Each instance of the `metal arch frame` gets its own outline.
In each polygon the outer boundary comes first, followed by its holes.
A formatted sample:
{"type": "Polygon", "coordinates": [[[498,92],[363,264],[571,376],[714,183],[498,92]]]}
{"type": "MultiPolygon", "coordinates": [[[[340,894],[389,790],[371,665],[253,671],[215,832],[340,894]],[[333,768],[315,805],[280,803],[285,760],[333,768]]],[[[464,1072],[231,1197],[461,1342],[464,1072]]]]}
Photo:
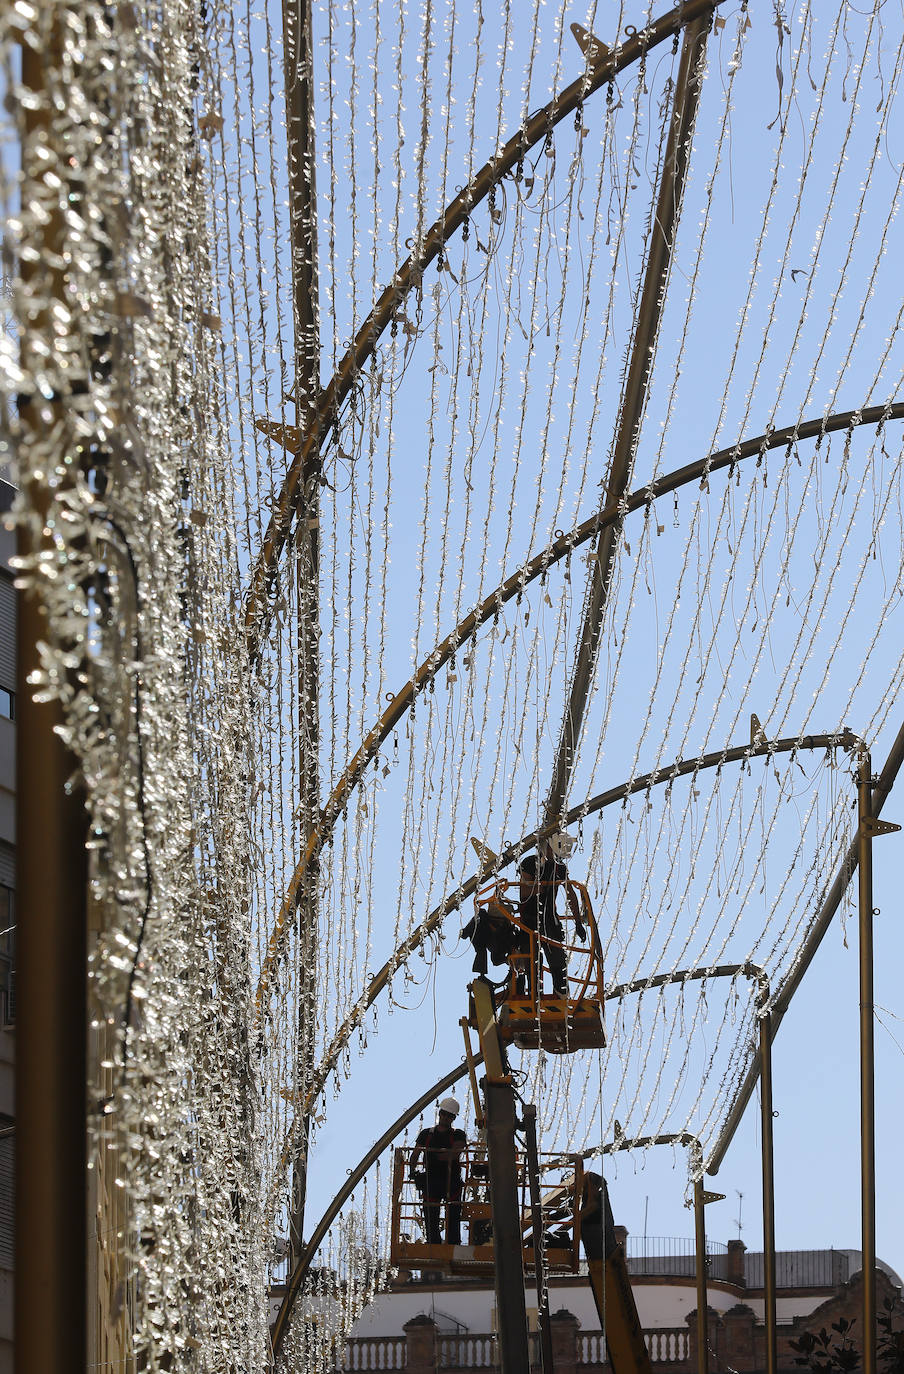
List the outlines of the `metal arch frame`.
{"type": "MultiPolygon", "coordinates": [[[[774,1251],[774,1200],[772,1152],[771,1047],[782,1015],[813,958],[858,863],[862,837],[855,841],[845,856],[792,975],[779,992],[774,1009],[769,1007],[770,993],[763,971],[752,962],[643,978],[610,990],[609,999],[667,984],[719,976],[736,976],[739,972],[758,982],[757,1003],[761,1009],[758,1061],[750,1068],[704,1171],[715,1175],[758,1079],[762,1081],[764,1250],[774,1251]]],[[[861,760],[870,758],[862,740],[847,729],[840,733],[763,742],[688,759],[634,779],[591,800],[567,814],[567,823],[661,782],[670,783],[677,777],[697,774],[705,768],[802,749],[841,747],[858,751],[861,760]]],[[[470,879],[423,923],[372,981],[364,997],[333,1042],[317,1086],[304,1100],[302,1112],[307,1112],[326,1081],[345,1042],[402,961],[406,945],[411,953],[464,898],[480,884],[482,873],[470,879]]],[[[319,1224],[303,1258],[305,1269],[334,1217],[374,1159],[422,1106],[469,1071],[467,1060],[427,1092],[381,1138],[350,1177],[349,1183],[319,1224]]],[[[904,728],[903,724],[872,792],[871,815],[878,817],[904,759],[904,728]]],[[[603,1148],[603,1152],[662,1143],[698,1144],[697,1138],[684,1131],[670,1136],[644,1137],[603,1148]]],[[[767,1369],[772,1374],[777,1366],[774,1322],[767,1337],[767,1369]]],[[[767,1306],[775,1302],[775,1274],[766,1267],[767,1306]]],[[[695,1183],[695,1207],[699,1215],[703,1204],[702,1179],[695,1183]]],[[[505,852],[511,857],[538,838],[531,835],[505,852]]],[[[292,1303],[303,1276],[303,1270],[292,1281],[292,1303]]]]}
{"type": "MultiPolygon", "coordinates": [[[[793,998],[826,933],[859,864],[859,842],[855,836],[842,860],[798,960],[781,987],[777,991],[771,1013],[771,1036],[773,1040],[793,998]]],[[[755,1063],[750,1069],[731,1106],[721,1135],[710,1156],[706,1171],[712,1176],[716,1175],[759,1079],[759,1068],[755,1063]]],[[[904,761],[904,724],[902,724],[872,791],[872,815],[879,817],[904,761]]]]}
{"type": "Polygon", "coordinates": [[[650,507],[655,499],[726,468],[731,472],[743,460],[798,442],[861,426],[882,426],[888,419],[904,419],[904,402],[830,414],[764,433],[697,460],[638,488],[621,502],[613,502],[555,540],[507,578],[455,627],[432,651],[390,703],[346,767],[332,791],[298,861],[270,938],[255,997],[257,1019],[263,1018],[263,1002],[284,936],[292,919],[305,873],[327,840],[369,764],[400,719],[410,710],[418,695],[466,643],[511,600],[521,595],[526,587],[605,528],[619,523],[626,514],[650,507]]]}
{"type": "MultiPolygon", "coordinates": [[[[413,253],[401,267],[372,310],[327,388],[321,391],[317,410],[303,443],[298,430],[292,440],[288,428],[263,421],[259,427],[281,441],[297,459],[290,465],[253,574],[246,610],[246,625],[259,647],[261,630],[266,628],[266,595],[276,573],[276,564],[290,533],[300,480],[305,476],[311,456],[318,453],[323,436],[337,423],[339,407],[347,395],[362,364],[371,355],[398,302],[422,279],[423,270],[442,252],[442,248],[473,208],[514,168],[523,155],[587,97],[653,47],[694,20],[711,13],[723,0],[684,0],[675,9],[597,61],[588,64],[585,74],[542,110],[538,111],[457,197],[430,230],[419,253],[413,253]]],[[[580,809],[583,815],[607,803],[598,797],[580,809]]],[[[431,677],[442,664],[435,663],[431,677]]],[[[650,784],[662,779],[652,776],[650,784]]]]}
{"type": "MultiPolygon", "coordinates": [[[[691,775],[728,763],[807,750],[860,747],[861,741],[847,729],[839,732],[786,738],[739,746],[681,760],[640,776],[587,800],[569,811],[564,818],[567,825],[658,784],[669,784],[679,777],[691,775]]],[[[314,1073],[312,1084],[300,1103],[298,1117],[310,1111],[326,1084],[345,1046],[395,972],[441,925],[445,917],[475,892],[489,870],[487,865],[468,878],[452,893],[398,946],[389,959],[373,977],[352,1011],[339,1028],[326,1055],[314,1073]]],[[[553,826],[529,833],[505,848],[494,867],[498,869],[505,866],[552,831],[553,826]]]]}
{"type": "Polygon", "coordinates": [[[257,428],[283,445],[293,456],[278,497],[249,583],[244,620],[253,659],[257,655],[269,624],[268,596],[276,576],[277,564],[291,532],[295,510],[310,470],[318,465],[321,442],[338,423],[339,410],[397,308],[478,204],[568,115],[579,109],[586,99],[651,50],[699,18],[713,12],[725,0],[683,0],[670,11],[598,59],[588,60],[583,74],[528,119],[495,156],[491,158],[449,204],[427,232],[422,243],[399,268],[374,305],[327,386],[321,390],[309,429],[303,437],[298,428],[266,420],[257,421],[257,428]]]}
{"type": "Polygon", "coordinates": [[[711,978],[745,976],[757,984],[756,1004],[762,1008],[769,1000],[769,984],[765,971],[757,964],[747,961],[740,964],[717,965],[657,975],[646,979],[636,979],[624,984],[616,985],[604,993],[604,1001],[619,1000],[627,995],[671,985],[704,980],[711,978]]]}

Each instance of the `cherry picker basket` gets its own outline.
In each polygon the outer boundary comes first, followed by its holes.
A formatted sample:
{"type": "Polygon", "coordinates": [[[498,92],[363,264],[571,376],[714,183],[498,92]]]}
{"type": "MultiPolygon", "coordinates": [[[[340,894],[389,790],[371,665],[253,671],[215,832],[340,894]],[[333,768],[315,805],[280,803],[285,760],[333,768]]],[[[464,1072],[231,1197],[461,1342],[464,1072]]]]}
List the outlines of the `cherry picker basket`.
{"type": "MultiPolygon", "coordinates": [[[[468,1144],[460,1157],[461,1189],[459,1198],[441,1203],[440,1224],[444,1238],[442,1243],[428,1243],[423,1178],[411,1177],[409,1163],[413,1148],[399,1147],[394,1152],[390,1262],[400,1268],[464,1274],[493,1274],[495,1261],[485,1146],[468,1144]],[[446,1209],[450,1205],[459,1209],[460,1243],[446,1243],[448,1220],[446,1209]]],[[[582,1155],[539,1155],[541,1179],[541,1208],[546,1268],[549,1273],[578,1273],[580,1260],[580,1205],[583,1183],[582,1155]]],[[[523,1266],[526,1274],[534,1271],[534,1233],[526,1153],[516,1151],[516,1180],[520,1209],[523,1266]]]]}
{"type": "MultiPolygon", "coordinates": [[[[500,1041],[524,1049],[542,1048],[556,1054],[604,1046],[602,954],[597,927],[587,886],[570,878],[537,886],[571,888],[579,902],[580,915],[587,935],[586,942],[557,941],[539,934],[519,919],[517,897],[521,885],[497,880],[475,895],[475,923],[485,921],[499,938],[505,922],[510,927],[510,950],[507,956],[508,972],[497,999],[497,1024],[500,1041]],[[552,948],[564,951],[567,970],[567,996],[554,992],[544,951],[552,948]]],[[[476,1029],[476,1019],[472,1004],[469,1022],[476,1029]]]]}

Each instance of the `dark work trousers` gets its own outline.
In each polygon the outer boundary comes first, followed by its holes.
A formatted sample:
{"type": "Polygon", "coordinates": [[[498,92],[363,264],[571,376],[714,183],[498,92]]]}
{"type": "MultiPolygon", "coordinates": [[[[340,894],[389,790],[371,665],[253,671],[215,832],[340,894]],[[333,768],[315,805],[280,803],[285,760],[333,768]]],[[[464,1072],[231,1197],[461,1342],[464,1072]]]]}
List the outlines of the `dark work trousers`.
{"type": "Polygon", "coordinates": [[[538,932],[537,967],[534,972],[538,997],[542,987],[542,957],[549,969],[555,994],[567,996],[567,954],[562,945],[564,941],[564,929],[551,902],[538,901],[533,897],[521,903],[521,919],[525,926],[538,932]]]}
{"type": "Polygon", "coordinates": [[[457,1245],[461,1243],[461,1181],[450,1177],[447,1169],[438,1175],[428,1172],[423,1197],[423,1205],[427,1244],[443,1244],[440,1210],[445,1203],[446,1215],[446,1244],[457,1245]]]}
{"type": "Polygon", "coordinates": [[[567,955],[561,944],[564,940],[564,929],[556,911],[556,889],[567,877],[567,872],[562,864],[547,863],[540,866],[533,892],[520,902],[520,918],[522,923],[538,934],[538,966],[535,972],[537,996],[542,986],[541,951],[551,975],[554,993],[560,996],[567,996],[567,955]]]}
{"type": "Polygon", "coordinates": [[[541,943],[545,960],[550,971],[554,992],[561,996],[567,996],[568,987],[567,978],[567,955],[561,944],[564,940],[564,930],[560,922],[553,912],[552,920],[545,920],[541,932],[541,943]],[[561,943],[549,944],[550,939],[561,943]]]}

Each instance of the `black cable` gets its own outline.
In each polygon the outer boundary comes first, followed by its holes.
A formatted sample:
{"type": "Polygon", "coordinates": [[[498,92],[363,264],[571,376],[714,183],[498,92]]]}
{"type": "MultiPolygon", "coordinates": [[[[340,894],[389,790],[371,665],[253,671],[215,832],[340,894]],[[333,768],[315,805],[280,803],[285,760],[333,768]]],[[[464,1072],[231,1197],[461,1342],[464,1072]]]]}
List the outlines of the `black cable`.
{"type": "MultiPolygon", "coordinates": [[[[137,753],[137,779],[139,811],[141,818],[141,840],[145,866],[146,886],[145,900],[140,920],[135,950],[130,969],[122,1021],[122,1063],[119,1087],[124,1087],[129,1055],[128,1031],[134,999],[134,987],[153,900],[153,876],[147,835],[144,744],[142,737],[142,705],[140,669],[136,667],[133,692],[137,753]]],[[[132,576],[135,599],[135,623],[134,642],[137,666],[141,664],[143,655],[140,625],[140,577],[128,536],[112,515],[105,511],[98,518],[111,528],[121,542],[132,576]]]]}

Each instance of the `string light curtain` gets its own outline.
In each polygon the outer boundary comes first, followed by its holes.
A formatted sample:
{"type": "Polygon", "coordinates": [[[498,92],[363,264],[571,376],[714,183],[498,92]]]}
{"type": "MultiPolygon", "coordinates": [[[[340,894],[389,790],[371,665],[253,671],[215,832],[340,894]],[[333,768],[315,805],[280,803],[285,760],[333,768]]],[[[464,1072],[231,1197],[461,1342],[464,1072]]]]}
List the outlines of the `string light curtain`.
{"type": "Polygon", "coordinates": [[[205,148],[206,37],[195,5],[49,4],[6,6],[0,25],[5,110],[3,173],[7,330],[4,335],[4,455],[20,493],[14,514],[40,552],[18,566],[20,585],[34,587],[47,610],[47,632],[34,691],[62,703],[66,737],[82,773],[89,816],[93,1080],[86,1089],[91,1167],[100,1178],[95,1196],[125,1198],[118,1235],[101,1205],[96,1222],[111,1262],[98,1265],[101,1310],[129,1316],[125,1358],[149,1369],[247,1370],[267,1366],[268,1335],[259,1169],[260,1094],[252,1049],[249,917],[253,871],[251,797],[257,774],[252,725],[260,710],[240,620],[242,577],[236,531],[241,512],[232,460],[222,311],[210,263],[211,210],[205,148]],[[22,49],[41,58],[40,89],[22,83],[22,49]],[[18,423],[16,399],[27,400],[39,423],[18,423]],[[52,492],[47,512],[30,499],[42,487],[52,492]]]}

